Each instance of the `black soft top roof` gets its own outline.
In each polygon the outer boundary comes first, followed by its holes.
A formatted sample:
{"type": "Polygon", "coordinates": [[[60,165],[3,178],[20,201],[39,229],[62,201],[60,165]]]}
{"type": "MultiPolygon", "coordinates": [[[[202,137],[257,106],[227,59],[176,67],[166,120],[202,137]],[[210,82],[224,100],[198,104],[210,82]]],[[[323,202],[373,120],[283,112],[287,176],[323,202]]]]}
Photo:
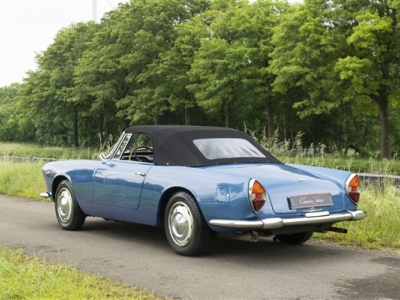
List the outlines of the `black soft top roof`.
{"type": "Polygon", "coordinates": [[[154,164],[160,165],[181,166],[202,166],[229,163],[252,163],[256,162],[267,163],[281,163],[251,138],[247,133],[230,128],[201,126],[167,125],[144,125],[142,126],[133,126],[126,129],[125,133],[145,133],[152,137],[154,154],[154,164]],[[216,159],[210,160],[204,157],[194,144],[193,140],[208,138],[239,138],[247,140],[259,150],[266,157],[243,157],[216,159]]]}

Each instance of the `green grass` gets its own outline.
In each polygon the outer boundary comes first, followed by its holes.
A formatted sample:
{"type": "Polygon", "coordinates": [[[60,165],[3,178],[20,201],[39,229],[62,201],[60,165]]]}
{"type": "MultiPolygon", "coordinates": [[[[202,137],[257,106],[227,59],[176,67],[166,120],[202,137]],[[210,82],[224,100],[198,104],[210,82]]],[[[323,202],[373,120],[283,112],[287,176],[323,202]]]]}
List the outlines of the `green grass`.
{"type": "Polygon", "coordinates": [[[36,257],[28,257],[20,250],[15,251],[0,247],[0,299],[16,299],[20,300],[25,299],[100,299],[122,299],[145,300],[156,300],[167,299],[158,297],[144,290],[138,290],[126,285],[119,284],[92,274],[86,274],[79,272],[73,267],[60,264],[52,264],[40,259],[36,257]]]}
{"type": "Polygon", "coordinates": [[[14,196],[22,197],[26,198],[41,199],[39,195],[42,192],[46,191],[44,180],[42,176],[41,169],[43,165],[43,162],[27,163],[15,163],[8,161],[0,161],[0,194],[4,194],[14,196]]]}
{"type": "Polygon", "coordinates": [[[0,142],[0,156],[6,157],[8,156],[15,157],[34,158],[32,157],[41,158],[71,159],[96,159],[98,156],[100,151],[93,148],[79,148],[57,147],[42,147],[38,145],[29,143],[8,143],[0,142]]]}
{"type": "Polygon", "coordinates": [[[384,191],[380,188],[372,186],[362,190],[359,209],[367,211],[367,217],[362,221],[338,223],[334,226],[349,229],[347,234],[330,233],[322,234],[314,234],[315,237],[332,241],[342,245],[355,246],[360,246],[367,249],[380,249],[385,248],[400,249],[400,238],[399,234],[400,222],[400,190],[388,180],[384,184],[384,191]]]}

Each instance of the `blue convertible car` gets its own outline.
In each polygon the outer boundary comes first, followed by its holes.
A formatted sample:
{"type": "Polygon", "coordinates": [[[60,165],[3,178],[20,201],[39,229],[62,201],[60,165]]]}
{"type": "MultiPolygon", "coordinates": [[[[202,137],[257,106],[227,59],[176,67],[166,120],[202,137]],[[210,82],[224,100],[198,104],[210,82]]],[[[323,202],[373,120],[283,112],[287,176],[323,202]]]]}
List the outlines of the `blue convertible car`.
{"type": "Polygon", "coordinates": [[[100,154],[100,160],[72,160],[47,163],[42,169],[48,191],[41,194],[42,197],[49,197],[54,201],[57,221],[64,230],[77,230],[82,227],[87,216],[99,217],[110,220],[138,223],[153,226],[164,226],[168,243],[176,253],[189,256],[203,254],[206,250],[213,235],[246,235],[255,241],[261,236],[272,236],[281,243],[300,244],[306,242],[314,232],[336,231],[346,233],[345,229],[334,227],[334,223],[363,219],[366,213],[356,208],[360,197],[358,176],[350,172],[302,165],[283,164],[243,132],[227,128],[196,126],[134,126],[126,129],[108,155],[100,154]]]}

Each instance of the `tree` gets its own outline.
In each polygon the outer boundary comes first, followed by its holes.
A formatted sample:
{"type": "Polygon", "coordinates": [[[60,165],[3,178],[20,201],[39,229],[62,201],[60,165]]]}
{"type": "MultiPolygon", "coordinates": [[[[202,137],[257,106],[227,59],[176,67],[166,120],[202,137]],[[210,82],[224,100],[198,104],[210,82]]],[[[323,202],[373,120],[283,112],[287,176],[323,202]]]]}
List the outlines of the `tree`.
{"type": "Polygon", "coordinates": [[[33,141],[34,137],[34,129],[32,125],[32,119],[24,114],[21,110],[18,104],[18,95],[21,90],[22,85],[18,83],[14,83],[9,86],[7,86],[0,88],[0,141],[33,141]]]}
{"type": "Polygon", "coordinates": [[[119,132],[124,128],[129,126],[129,121],[124,110],[118,110],[117,106],[117,102],[125,97],[132,88],[125,79],[129,70],[121,67],[120,58],[130,51],[130,46],[121,42],[121,35],[118,28],[125,11],[129,8],[129,4],[122,4],[117,10],[112,11],[103,18],[91,41],[87,43],[87,47],[80,59],[74,71],[74,79],[76,86],[75,92],[76,92],[77,101],[86,107],[84,117],[92,119],[95,124],[92,128],[96,128],[96,131],[89,130],[90,134],[97,133],[99,136],[99,145],[103,144],[106,136],[119,132]]]}
{"type": "Polygon", "coordinates": [[[174,29],[178,24],[188,21],[193,15],[198,13],[206,6],[208,1],[202,0],[171,0],[167,1],[147,0],[132,1],[129,7],[124,11],[116,28],[119,35],[118,43],[129,47],[129,51],[120,57],[120,67],[128,71],[125,81],[133,87],[126,96],[118,101],[118,108],[125,110],[130,119],[134,122],[148,122],[151,117],[155,125],[159,123],[163,113],[169,110],[169,96],[165,75],[161,70],[162,56],[172,48],[177,37],[174,29]]]}
{"type": "Polygon", "coordinates": [[[302,99],[296,102],[294,107],[299,109],[299,114],[303,117],[315,114],[325,114],[339,108],[343,103],[350,102],[354,105],[358,103],[366,107],[366,103],[371,102],[377,105],[380,119],[381,137],[381,157],[388,159],[391,155],[389,125],[389,116],[388,112],[391,95],[398,90],[399,86],[396,79],[399,68],[400,43],[397,19],[397,9],[393,6],[395,2],[379,1],[352,1],[336,0],[332,1],[312,0],[306,0],[304,5],[295,5],[290,13],[284,16],[280,25],[276,28],[274,39],[276,47],[272,55],[273,61],[271,69],[277,76],[274,85],[276,90],[285,93],[291,89],[301,87],[303,91],[302,99]]]}
{"type": "Polygon", "coordinates": [[[272,50],[272,28],[277,25],[281,11],[285,9],[286,4],[278,2],[260,1],[250,4],[245,1],[227,2],[228,6],[214,12],[214,17],[209,27],[209,37],[201,39],[201,46],[195,57],[190,73],[193,83],[187,87],[196,95],[197,103],[210,113],[217,113],[222,110],[225,120],[225,126],[232,126],[232,114],[236,116],[236,126],[245,121],[243,118],[248,110],[253,118],[262,118],[258,108],[261,101],[267,111],[268,125],[270,136],[274,130],[274,118],[273,107],[276,100],[270,85],[275,76],[269,72],[267,68],[270,60],[269,55],[272,50]],[[242,119],[237,117],[238,110],[242,119]]]}
{"type": "Polygon", "coordinates": [[[55,93],[50,84],[51,78],[50,73],[43,70],[29,71],[28,76],[22,85],[17,97],[18,105],[25,116],[31,118],[35,132],[35,141],[43,145],[58,145],[56,146],[72,144],[71,143],[70,135],[71,137],[70,128],[73,126],[68,126],[67,122],[69,121],[64,119],[69,116],[65,111],[64,103],[56,98],[54,98],[55,93]]]}
{"type": "Polygon", "coordinates": [[[159,59],[155,60],[150,67],[151,73],[155,74],[161,79],[155,90],[156,97],[167,99],[170,109],[175,112],[181,109],[184,111],[184,123],[188,125],[192,124],[192,110],[197,107],[194,95],[187,89],[187,85],[191,82],[188,73],[194,60],[195,54],[200,47],[200,39],[207,36],[207,26],[204,22],[205,16],[204,11],[208,6],[208,1],[202,1],[190,10],[191,19],[179,23],[174,27],[174,31],[176,38],[172,46],[168,51],[160,53],[159,59]]]}
{"type": "Polygon", "coordinates": [[[59,136],[64,143],[79,146],[78,126],[79,114],[83,107],[80,102],[76,102],[76,94],[74,78],[74,70],[78,63],[79,59],[85,50],[87,42],[91,40],[92,36],[96,29],[95,24],[91,22],[74,24],[59,31],[56,36],[53,43],[42,53],[37,56],[38,70],[30,73],[23,86],[20,99],[21,105],[28,114],[35,116],[36,126],[45,131],[40,131],[40,136],[38,140],[44,143],[54,143],[53,139],[59,136]],[[46,124],[41,123],[45,120],[46,124]]]}
{"type": "Polygon", "coordinates": [[[243,46],[245,47],[243,59],[248,60],[249,63],[246,71],[243,75],[242,81],[246,89],[246,95],[252,99],[247,119],[256,118],[255,113],[259,111],[258,106],[264,108],[266,117],[267,131],[268,138],[272,138],[275,133],[276,116],[276,112],[281,109],[283,98],[280,94],[275,93],[271,85],[275,78],[275,75],[268,68],[272,60],[270,55],[273,50],[274,46],[272,42],[273,30],[280,22],[280,17],[289,7],[286,2],[265,0],[259,0],[246,7],[242,13],[247,16],[247,23],[241,23],[238,29],[244,33],[243,42],[243,46]]]}

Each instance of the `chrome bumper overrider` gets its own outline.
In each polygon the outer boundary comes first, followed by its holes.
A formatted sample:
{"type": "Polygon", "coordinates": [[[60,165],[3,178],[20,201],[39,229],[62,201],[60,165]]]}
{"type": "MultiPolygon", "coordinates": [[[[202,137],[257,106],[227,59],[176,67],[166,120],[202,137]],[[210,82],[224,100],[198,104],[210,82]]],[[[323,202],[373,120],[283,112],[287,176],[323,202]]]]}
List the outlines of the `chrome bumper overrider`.
{"type": "Polygon", "coordinates": [[[346,221],[350,221],[361,220],[365,218],[366,212],[359,210],[355,211],[349,211],[345,213],[341,213],[329,215],[327,211],[325,214],[317,214],[313,215],[312,213],[305,215],[307,217],[282,219],[283,218],[270,218],[259,220],[252,221],[234,220],[230,220],[214,219],[209,221],[210,224],[215,226],[232,228],[245,229],[257,229],[262,230],[275,229],[290,226],[307,225],[339,222],[346,221]]]}
{"type": "Polygon", "coordinates": [[[40,193],[40,196],[44,198],[50,198],[51,196],[52,195],[48,192],[44,192],[40,193]]]}

